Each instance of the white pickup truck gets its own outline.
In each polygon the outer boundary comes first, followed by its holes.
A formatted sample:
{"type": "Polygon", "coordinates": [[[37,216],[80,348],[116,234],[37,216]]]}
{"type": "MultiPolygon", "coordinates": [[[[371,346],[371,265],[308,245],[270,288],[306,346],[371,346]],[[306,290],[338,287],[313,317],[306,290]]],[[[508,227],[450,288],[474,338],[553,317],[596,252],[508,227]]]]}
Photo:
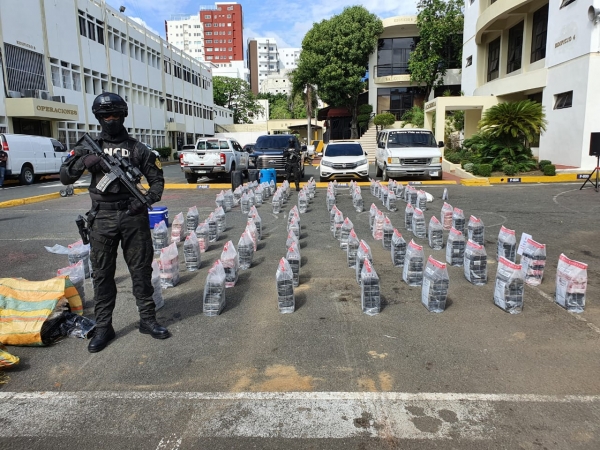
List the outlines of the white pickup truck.
{"type": "Polygon", "coordinates": [[[196,141],[195,149],[183,150],[180,160],[180,164],[185,174],[186,181],[191,184],[196,183],[199,177],[219,178],[218,177],[230,178],[232,171],[237,170],[247,171],[249,167],[249,158],[248,154],[235,139],[227,138],[201,138],[196,141]]]}

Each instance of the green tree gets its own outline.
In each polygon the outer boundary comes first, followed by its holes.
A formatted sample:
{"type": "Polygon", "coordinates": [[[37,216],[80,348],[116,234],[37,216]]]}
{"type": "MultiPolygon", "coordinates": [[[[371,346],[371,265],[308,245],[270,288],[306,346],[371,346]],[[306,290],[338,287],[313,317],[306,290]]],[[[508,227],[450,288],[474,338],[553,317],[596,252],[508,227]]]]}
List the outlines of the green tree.
{"type": "Polygon", "coordinates": [[[409,58],[409,69],[412,82],[423,84],[425,91],[425,99],[429,98],[431,91],[442,84],[448,67],[448,58],[453,54],[459,62],[461,58],[462,39],[463,25],[463,0],[419,0],[417,4],[417,25],[419,29],[419,40],[409,58]]]}
{"type": "Polygon", "coordinates": [[[377,114],[374,118],[374,123],[376,126],[380,126],[383,128],[394,124],[396,120],[394,114],[390,113],[380,113],[382,114],[377,114]]]}
{"type": "Polygon", "coordinates": [[[525,140],[529,144],[537,139],[538,135],[546,130],[547,123],[542,105],[540,103],[529,100],[523,100],[515,102],[506,102],[498,104],[486,110],[481,121],[478,125],[480,129],[494,138],[499,138],[505,140],[515,139],[521,141],[525,140]]]}
{"type": "Polygon", "coordinates": [[[219,76],[213,76],[213,95],[214,103],[227,108],[233,111],[233,115],[234,123],[238,124],[243,123],[252,123],[251,117],[262,113],[264,110],[258,102],[256,97],[252,92],[249,83],[241,79],[219,76]]]}
{"type": "Polygon", "coordinates": [[[293,78],[294,88],[310,85],[317,87],[320,98],[329,105],[337,107],[346,107],[352,112],[351,131],[351,138],[358,138],[357,115],[359,94],[365,91],[366,84],[363,80],[365,75],[369,57],[376,46],[379,35],[383,32],[383,26],[380,19],[362,6],[346,7],[341,14],[314,24],[302,40],[302,51],[293,78]]]}
{"type": "Polygon", "coordinates": [[[414,106],[408,110],[402,115],[401,120],[407,123],[409,123],[416,127],[420,128],[424,128],[424,110],[418,106],[414,106]]]}
{"type": "Polygon", "coordinates": [[[371,114],[373,110],[372,106],[369,104],[364,104],[359,106],[358,111],[357,119],[358,125],[362,130],[368,128],[368,125],[371,118],[371,114]]]}
{"type": "Polygon", "coordinates": [[[270,104],[270,119],[292,119],[293,117],[289,107],[288,97],[284,96],[284,98],[278,98],[271,103],[270,104]]]}

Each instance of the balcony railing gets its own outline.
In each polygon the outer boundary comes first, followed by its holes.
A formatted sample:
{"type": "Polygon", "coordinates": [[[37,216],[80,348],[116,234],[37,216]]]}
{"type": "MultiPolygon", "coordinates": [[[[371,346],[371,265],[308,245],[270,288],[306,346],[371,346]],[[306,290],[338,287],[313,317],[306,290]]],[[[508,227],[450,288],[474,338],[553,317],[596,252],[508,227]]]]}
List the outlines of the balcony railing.
{"type": "Polygon", "coordinates": [[[401,64],[393,64],[395,65],[390,64],[376,65],[375,68],[376,77],[381,77],[395,75],[402,75],[409,74],[408,63],[401,64]]]}

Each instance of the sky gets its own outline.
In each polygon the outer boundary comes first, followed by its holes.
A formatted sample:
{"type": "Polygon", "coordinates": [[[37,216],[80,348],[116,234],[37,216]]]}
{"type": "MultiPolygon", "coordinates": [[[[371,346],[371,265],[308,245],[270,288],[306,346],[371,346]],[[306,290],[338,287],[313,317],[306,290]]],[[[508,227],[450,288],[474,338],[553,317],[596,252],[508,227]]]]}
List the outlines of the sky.
{"type": "MultiPolygon", "coordinates": [[[[304,36],[314,23],[341,13],[345,7],[360,4],[355,1],[345,0],[315,0],[311,1],[291,0],[237,0],[242,6],[244,25],[244,41],[252,37],[266,37],[275,38],[279,48],[286,47],[300,47],[304,36]]],[[[121,6],[127,7],[124,14],[165,38],[164,21],[169,20],[173,14],[197,14],[201,6],[214,6],[216,1],[198,0],[106,0],[107,4],[117,9],[121,6]]],[[[416,0],[371,0],[362,6],[382,19],[402,15],[416,15],[416,0]]]]}

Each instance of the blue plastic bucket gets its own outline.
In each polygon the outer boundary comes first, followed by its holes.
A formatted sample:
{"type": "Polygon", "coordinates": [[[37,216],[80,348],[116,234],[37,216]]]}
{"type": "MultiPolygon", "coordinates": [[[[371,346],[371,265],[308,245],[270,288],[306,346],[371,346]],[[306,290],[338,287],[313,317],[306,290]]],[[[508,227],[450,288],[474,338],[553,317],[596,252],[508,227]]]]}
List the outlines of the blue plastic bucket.
{"type": "Polygon", "coordinates": [[[150,229],[153,229],[156,224],[160,223],[161,220],[164,220],[167,227],[169,226],[168,215],[168,208],[164,206],[153,206],[153,209],[148,211],[149,219],[150,229]]]}
{"type": "Polygon", "coordinates": [[[259,179],[260,183],[266,182],[269,183],[272,179],[276,185],[276,169],[272,168],[267,168],[269,169],[261,169],[260,172],[259,179]]]}

